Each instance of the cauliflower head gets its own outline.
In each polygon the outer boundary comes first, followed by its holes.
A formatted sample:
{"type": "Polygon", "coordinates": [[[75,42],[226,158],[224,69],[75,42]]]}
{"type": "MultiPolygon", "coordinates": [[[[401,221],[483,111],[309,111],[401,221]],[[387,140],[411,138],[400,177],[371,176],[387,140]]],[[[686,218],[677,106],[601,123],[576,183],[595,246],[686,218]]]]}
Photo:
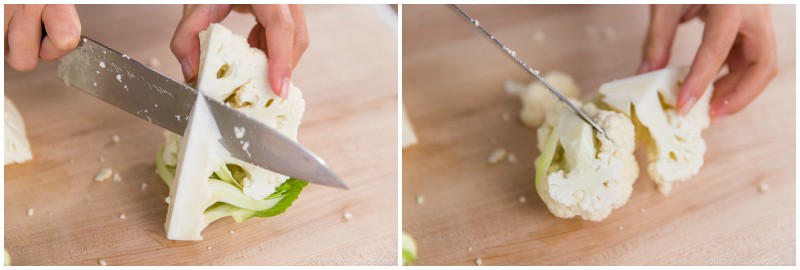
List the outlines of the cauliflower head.
{"type": "Polygon", "coordinates": [[[599,109],[593,104],[580,105],[579,101],[572,102],[605,130],[605,135],[598,133],[578,116],[565,106],[560,106],[547,114],[545,123],[538,129],[538,135],[540,155],[536,161],[536,171],[535,184],[537,192],[552,213],[559,218],[570,218],[579,216],[585,220],[600,221],[606,218],[613,210],[625,204],[630,195],[639,171],[633,152],[635,145],[634,127],[630,119],[622,113],[599,109]]]}
{"type": "Polygon", "coordinates": [[[705,143],[701,135],[702,131],[709,126],[709,100],[714,88],[710,84],[704,94],[695,104],[691,111],[682,117],[676,108],[676,97],[683,80],[688,72],[688,68],[668,68],[606,83],[600,87],[599,92],[602,96],[602,101],[610,107],[631,117],[636,126],[639,141],[648,148],[648,173],[658,186],[659,191],[665,195],[670,192],[673,183],[686,180],[697,174],[704,163],[705,143]]]}
{"type": "MultiPolygon", "coordinates": [[[[553,95],[544,85],[537,81],[533,81],[528,86],[512,81],[507,81],[505,85],[506,91],[509,93],[518,95],[522,102],[522,107],[519,113],[520,120],[527,126],[534,128],[540,126],[545,119],[546,114],[559,104],[558,98],[553,95]]],[[[565,73],[558,71],[551,71],[543,76],[553,87],[559,90],[562,95],[568,98],[577,98],[580,93],[580,88],[571,76],[565,73]]]]}

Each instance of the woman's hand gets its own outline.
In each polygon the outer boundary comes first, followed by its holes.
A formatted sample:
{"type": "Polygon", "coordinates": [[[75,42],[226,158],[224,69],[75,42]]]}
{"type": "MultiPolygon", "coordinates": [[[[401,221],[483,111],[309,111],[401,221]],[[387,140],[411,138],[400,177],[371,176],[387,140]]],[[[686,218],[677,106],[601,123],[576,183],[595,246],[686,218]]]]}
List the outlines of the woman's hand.
{"type": "Polygon", "coordinates": [[[711,116],[714,121],[743,109],[762,92],[777,73],[777,51],[769,5],[652,5],[650,22],[642,60],[638,73],[661,69],[667,65],[677,26],[697,16],[706,23],[701,44],[692,63],[689,73],[685,79],[677,98],[677,107],[682,114],[686,114],[703,94],[706,88],[712,81],[724,64],[728,65],[729,73],[714,82],[715,90],[711,99],[711,116]]]}
{"type": "Polygon", "coordinates": [[[5,51],[6,60],[12,68],[22,71],[28,71],[34,69],[39,58],[50,61],[60,59],[79,45],[81,32],[81,24],[74,5],[29,5],[25,4],[9,5],[4,5],[5,51]],[[47,33],[43,40],[42,25],[47,33]]]}
{"type": "Polygon", "coordinates": [[[187,81],[195,81],[199,67],[200,43],[198,34],[205,29],[212,23],[220,22],[233,10],[252,13],[256,17],[257,23],[252,29],[248,38],[250,45],[265,51],[269,60],[269,64],[267,76],[271,87],[276,94],[283,97],[287,95],[292,71],[309,45],[309,40],[303,11],[301,5],[185,5],[183,17],[176,30],[171,43],[171,48],[181,65],[184,76],[187,81]]]}

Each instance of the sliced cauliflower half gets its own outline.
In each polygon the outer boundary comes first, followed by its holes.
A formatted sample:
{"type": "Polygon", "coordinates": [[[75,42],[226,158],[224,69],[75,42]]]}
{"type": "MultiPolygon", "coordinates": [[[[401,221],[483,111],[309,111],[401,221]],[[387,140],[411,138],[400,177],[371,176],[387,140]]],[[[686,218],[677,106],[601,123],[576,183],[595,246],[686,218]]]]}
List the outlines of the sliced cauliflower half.
{"type": "MultiPolygon", "coordinates": [[[[266,56],[263,51],[250,47],[245,38],[234,33],[220,24],[211,24],[208,29],[200,33],[201,49],[200,67],[197,83],[197,89],[212,98],[228,105],[276,129],[291,139],[296,140],[298,130],[305,108],[305,102],[299,89],[290,84],[288,96],[284,99],[275,94],[269,85],[266,77],[268,64],[266,56]]],[[[261,199],[273,193],[276,187],[288,179],[288,176],[273,172],[242,161],[231,158],[227,162],[238,166],[248,173],[242,184],[246,194],[256,199],[261,199]]]]}
{"type": "Polygon", "coordinates": [[[704,94],[695,104],[691,111],[685,116],[681,116],[676,107],[676,97],[683,80],[688,72],[688,68],[668,68],[606,83],[600,87],[599,92],[603,96],[602,101],[610,107],[631,117],[636,124],[638,137],[648,148],[648,174],[653,178],[662,194],[669,194],[673,183],[686,180],[698,173],[704,162],[703,156],[706,149],[706,145],[701,135],[702,131],[709,126],[709,100],[714,88],[710,84],[704,94]]]}
{"type": "Polygon", "coordinates": [[[599,109],[593,104],[580,105],[576,100],[572,102],[606,131],[605,135],[598,133],[564,105],[549,112],[545,122],[538,130],[540,156],[536,159],[536,169],[535,186],[539,195],[553,214],[561,218],[571,218],[577,215],[586,220],[600,221],[606,218],[613,210],[625,204],[632,191],[632,186],[638,175],[638,166],[633,155],[635,135],[633,125],[628,117],[621,113],[599,109]]]}
{"type": "MultiPolygon", "coordinates": [[[[541,82],[534,81],[527,85],[511,81],[507,81],[505,85],[506,91],[509,93],[518,95],[522,102],[522,107],[519,113],[519,117],[524,124],[529,127],[535,128],[540,126],[544,120],[547,113],[560,103],[557,97],[552,94],[541,82]]],[[[568,98],[577,98],[580,94],[580,88],[573,78],[568,74],[558,71],[551,71],[543,76],[548,82],[564,96],[568,98]]]]}
{"type": "MultiPolygon", "coordinates": [[[[156,171],[170,188],[170,206],[166,223],[168,239],[177,240],[201,240],[200,232],[210,223],[222,217],[231,216],[238,223],[253,217],[271,217],[284,212],[298,196],[307,183],[254,165],[232,157],[219,141],[219,131],[203,99],[199,98],[193,109],[187,128],[182,137],[169,131],[165,132],[165,144],[158,149],[156,157],[156,171]]],[[[196,88],[204,94],[276,129],[284,135],[294,140],[306,105],[299,90],[291,85],[287,98],[282,98],[274,94],[266,80],[267,58],[262,51],[249,47],[247,41],[219,24],[211,24],[208,29],[200,33],[201,47],[200,69],[196,88]]],[[[243,128],[235,130],[236,134],[246,134],[247,130],[243,128]]]]}
{"type": "Polygon", "coordinates": [[[8,165],[14,163],[22,163],[33,158],[29,142],[26,135],[24,122],[21,115],[14,104],[5,96],[4,123],[4,165],[8,165]]]}

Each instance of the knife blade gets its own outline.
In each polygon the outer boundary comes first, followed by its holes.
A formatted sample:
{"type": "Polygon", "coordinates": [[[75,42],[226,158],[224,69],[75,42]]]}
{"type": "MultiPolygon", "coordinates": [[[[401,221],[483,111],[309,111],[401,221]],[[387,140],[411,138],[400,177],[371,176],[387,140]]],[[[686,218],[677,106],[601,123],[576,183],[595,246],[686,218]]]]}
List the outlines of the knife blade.
{"type": "MultiPolygon", "coordinates": [[[[173,80],[124,55],[86,37],[82,36],[79,46],[66,56],[59,60],[58,75],[66,84],[104,101],[151,123],[178,134],[183,134],[198,91],[186,85],[173,80]]],[[[217,101],[204,96],[222,134],[221,144],[236,158],[275,172],[313,183],[339,188],[348,189],[345,183],[328,167],[324,161],[312,152],[274,129],[245,115],[217,101]],[[245,129],[244,134],[237,134],[236,129],[245,129]]]]}
{"type": "Polygon", "coordinates": [[[603,129],[571,102],[567,99],[541,76],[538,70],[536,70],[531,67],[518,56],[516,52],[502,43],[480,25],[479,21],[469,15],[455,4],[449,4],[453,9],[467,20],[480,31],[483,35],[491,40],[509,56],[513,59],[524,69],[536,78],[541,83],[553,94],[563,102],[585,122],[591,126],[601,134],[605,134],[603,129]]]}

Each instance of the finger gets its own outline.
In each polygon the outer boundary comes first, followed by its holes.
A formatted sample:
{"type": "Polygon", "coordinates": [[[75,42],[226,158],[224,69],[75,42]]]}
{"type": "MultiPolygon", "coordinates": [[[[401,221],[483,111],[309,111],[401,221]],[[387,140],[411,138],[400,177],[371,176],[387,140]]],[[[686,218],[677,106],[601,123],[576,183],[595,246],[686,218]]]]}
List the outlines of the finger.
{"type": "Polygon", "coordinates": [[[4,40],[4,46],[5,50],[4,55],[7,55],[9,50],[8,39],[8,35],[9,25],[16,12],[21,8],[21,4],[8,4],[4,5],[4,35],[5,39],[4,40]]]}
{"type": "Polygon", "coordinates": [[[752,102],[767,86],[777,73],[777,66],[767,62],[761,62],[750,66],[743,73],[737,83],[731,89],[720,94],[711,104],[711,115],[712,119],[719,119],[725,116],[739,112],[752,102]]]}
{"type": "Polygon", "coordinates": [[[79,45],[81,32],[81,24],[76,10],[73,5],[46,5],[42,12],[42,20],[47,34],[42,42],[41,48],[39,53],[39,57],[46,60],[57,60],[79,45]]]}
{"type": "Polygon", "coordinates": [[[651,17],[647,33],[643,51],[642,61],[637,73],[643,73],[663,68],[668,62],[676,30],[680,22],[682,11],[681,5],[652,5],[650,10],[651,17]]]}
{"type": "Polygon", "coordinates": [[[184,11],[184,15],[178,25],[170,45],[171,50],[178,60],[180,64],[185,80],[188,82],[195,81],[199,67],[200,45],[198,34],[207,28],[210,24],[219,22],[223,19],[231,12],[231,5],[187,5],[184,11]]]}
{"type": "Polygon", "coordinates": [[[292,17],[291,11],[287,5],[254,5],[253,11],[259,21],[265,28],[265,35],[269,62],[268,77],[270,85],[276,94],[283,97],[287,96],[290,82],[291,72],[293,68],[293,58],[294,34],[296,25],[292,17]]]}
{"type": "Polygon", "coordinates": [[[295,23],[294,48],[293,53],[293,67],[296,67],[305,51],[306,51],[309,45],[309,37],[304,13],[302,5],[289,5],[289,8],[295,23]]]}
{"type": "Polygon", "coordinates": [[[713,119],[718,119],[730,114],[736,113],[742,110],[748,105],[766,88],[769,83],[777,74],[778,67],[776,43],[769,13],[768,8],[764,15],[744,22],[742,27],[744,39],[741,48],[742,61],[748,60],[746,68],[742,69],[740,79],[732,86],[726,89],[718,95],[716,89],[714,98],[711,102],[711,114],[713,119]]]}
{"type": "Polygon", "coordinates": [[[719,6],[708,11],[707,23],[705,27],[701,44],[693,61],[689,71],[679,91],[676,104],[681,114],[684,115],[689,112],[698,99],[702,96],[706,89],[718,72],[728,55],[736,37],[740,22],[738,14],[738,8],[732,8],[728,6],[719,6]]]}
{"type": "Polygon", "coordinates": [[[41,14],[44,5],[23,5],[14,18],[10,23],[7,41],[9,49],[6,59],[9,65],[16,70],[25,71],[31,70],[37,65],[42,33],[41,14]]]}
{"type": "Polygon", "coordinates": [[[262,45],[261,38],[265,30],[264,29],[260,24],[256,24],[251,30],[248,36],[248,42],[251,47],[260,48],[264,47],[264,45],[262,45]]]}

